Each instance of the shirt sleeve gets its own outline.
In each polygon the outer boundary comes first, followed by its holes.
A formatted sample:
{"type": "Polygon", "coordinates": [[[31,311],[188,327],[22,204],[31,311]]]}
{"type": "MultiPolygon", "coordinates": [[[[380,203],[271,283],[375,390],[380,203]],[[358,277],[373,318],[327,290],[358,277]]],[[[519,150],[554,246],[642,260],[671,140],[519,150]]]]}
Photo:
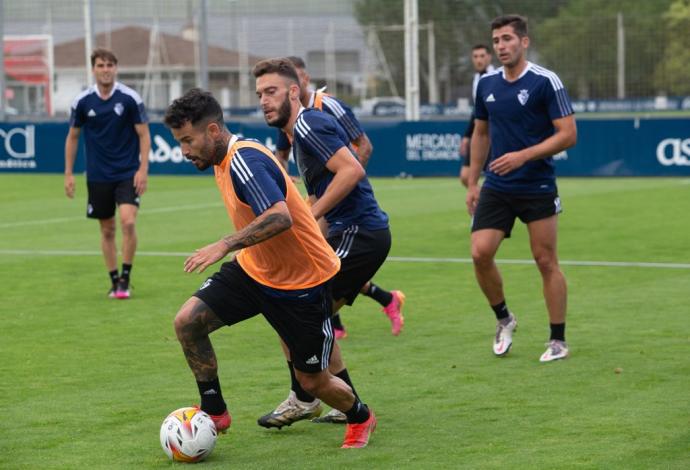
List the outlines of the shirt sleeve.
{"type": "Polygon", "coordinates": [[[319,159],[324,165],[340,148],[349,146],[349,142],[344,142],[342,137],[338,133],[338,125],[334,117],[318,111],[312,111],[303,114],[299,117],[295,126],[295,132],[294,137],[299,143],[300,147],[304,149],[307,153],[319,159]]]}
{"type": "Polygon", "coordinates": [[[484,95],[483,90],[487,81],[480,78],[477,88],[475,105],[473,113],[473,117],[476,119],[484,120],[484,121],[488,120],[488,113],[484,99],[484,95]]]}
{"type": "Polygon", "coordinates": [[[138,95],[133,97],[132,97],[130,105],[130,114],[132,118],[134,124],[139,124],[148,122],[148,117],[146,111],[145,105],[142,99],[138,95]]]}
{"type": "Polygon", "coordinates": [[[145,105],[143,102],[137,103],[137,109],[135,121],[136,124],[145,123],[149,121],[146,110],[145,105]]]}
{"type": "Polygon", "coordinates": [[[84,121],[82,109],[82,100],[76,101],[72,104],[70,112],[70,119],[69,121],[70,127],[80,128],[84,125],[84,121]]]}
{"type": "Polygon", "coordinates": [[[276,150],[288,150],[291,148],[291,144],[287,136],[282,130],[278,130],[278,132],[276,144],[276,150]]]}
{"type": "Polygon", "coordinates": [[[322,102],[323,111],[328,113],[335,117],[338,123],[345,131],[350,141],[351,142],[361,136],[364,132],[359,122],[350,107],[341,101],[333,97],[327,95],[323,95],[322,102]]]}
{"type": "Polygon", "coordinates": [[[558,119],[569,115],[574,114],[570,98],[560,79],[554,74],[549,80],[545,80],[545,97],[547,109],[551,120],[558,119]]]}
{"type": "Polygon", "coordinates": [[[469,120],[468,125],[463,136],[463,137],[467,138],[471,138],[475,125],[474,120],[475,122],[475,117],[474,110],[471,115],[469,120]]]}
{"type": "Polygon", "coordinates": [[[236,197],[250,206],[257,217],[278,202],[285,201],[287,190],[285,179],[281,171],[273,160],[258,150],[251,148],[243,148],[236,152],[231,162],[230,170],[236,197]]]}

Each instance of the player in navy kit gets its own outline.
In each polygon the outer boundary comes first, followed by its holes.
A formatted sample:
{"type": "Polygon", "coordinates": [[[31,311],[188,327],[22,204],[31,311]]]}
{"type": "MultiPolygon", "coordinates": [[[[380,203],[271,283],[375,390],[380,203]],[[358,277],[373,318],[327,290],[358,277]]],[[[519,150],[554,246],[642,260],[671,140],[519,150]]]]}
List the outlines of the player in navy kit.
{"type": "MultiPolygon", "coordinates": [[[[328,226],[327,241],[341,260],[340,270],[332,280],[333,312],[337,312],[344,304],[351,305],[366,282],[370,280],[385,260],[392,244],[387,215],[378,205],[364,170],[350,146],[350,142],[345,132],[333,116],[313,108],[305,109],[299,100],[300,87],[297,72],[289,59],[280,58],[261,61],[255,65],[253,73],[256,78],[256,91],[267,123],[284,131],[292,142],[294,155],[308,194],[312,214],[316,220],[325,218],[328,226]]],[[[259,418],[258,424],[265,427],[280,427],[301,420],[319,416],[321,412],[319,401],[302,390],[292,374],[292,367],[288,356],[288,366],[291,372],[292,382],[289,397],[273,411],[259,418]]],[[[329,368],[333,374],[352,386],[347,370],[340,356],[340,347],[335,342],[329,368]]],[[[344,422],[336,410],[328,415],[328,422],[344,422]]]]}
{"type": "Polygon", "coordinates": [[[127,299],[130,295],[129,279],[137,243],[135,223],[141,195],[146,191],[147,183],[150,136],[145,108],[142,99],[135,91],[116,81],[117,67],[117,58],[110,50],[96,48],[91,55],[92,69],[96,83],[76,97],[71,108],[70,127],[65,144],[65,191],[68,198],[73,198],[75,190],[73,172],[80,134],[83,128],[86,153],[86,171],[88,194],[87,217],[100,220],[101,246],[112,285],[109,296],[113,298],[127,299]],[[116,205],[119,209],[120,226],[122,231],[122,272],[118,274],[115,235],[116,228],[115,215],[116,205]]]}
{"type": "MultiPolygon", "coordinates": [[[[291,56],[286,58],[294,65],[299,79],[300,91],[300,102],[306,108],[315,108],[334,117],[346,135],[347,139],[363,167],[366,168],[373,149],[371,142],[353,112],[346,104],[321,90],[309,90],[310,77],[306,69],[306,65],[300,57],[291,56]]],[[[373,299],[381,305],[383,313],[387,316],[391,323],[391,333],[397,337],[401,332],[404,324],[404,317],[402,311],[405,300],[405,294],[399,290],[388,291],[369,280],[362,286],[360,293],[373,299]]],[[[276,156],[288,170],[288,159],[292,145],[286,134],[281,130],[278,134],[276,149],[276,156]]],[[[336,339],[342,339],[346,337],[347,333],[338,313],[332,317],[332,323],[336,339]]],[[[328,228],[323,217],[320,224],[324,233],[328,233],[328,228]]],[[[349,261],[345,260],[346,266],[349,261]]]]}
{"type": "Polygon", "coordinates": [[[558,75],[526,60],[526,51],[529,46],[526,19],[518,15],[507,15],[496,18],[491,24],[493,48],[503,66],[480,79],[477,90],[475,114],[476,120],[471,142],[471,164],[466,202],[472,218],[472,254],[477,280],[497,318],[497,327],[493,348],[495,354],[500,357],[508,353],[517,321],[506,305],[501,276],[493,259],[503,239],[509,237],[516,217],[527,225],[532,253],[543,280],[543,292],[549,317],[551,333],[547,349],[539,360],[543,363],[567,357],[569,352],[565,337],[567,290],[566,281],[560,269],[557,254],[557,222],[561,207],[556,184],[553,156],[577,143],[577,132],[570,99],[558,75]],[[480,192],[478,181],[490,147],[491,153],[485,181],[480,192]]]}
{"type": "MultiPolygon", "coordinates": [[[[487,73],[493,72],[494,68],[491,63],[492,57],[489,47],[483,44],[477,44],[472,49],[472,61],[475,72],[472,84],[472,105],[474,106],[476,102],[476,92],[479,80],[487,73]]],[[[468,181],[470,162],[470,141],[474,128],[474,111],[473,111],[462,139],[459,151],[462,160],[460,171],[460,180],[462,185],[468,187],[468,181]]]]}

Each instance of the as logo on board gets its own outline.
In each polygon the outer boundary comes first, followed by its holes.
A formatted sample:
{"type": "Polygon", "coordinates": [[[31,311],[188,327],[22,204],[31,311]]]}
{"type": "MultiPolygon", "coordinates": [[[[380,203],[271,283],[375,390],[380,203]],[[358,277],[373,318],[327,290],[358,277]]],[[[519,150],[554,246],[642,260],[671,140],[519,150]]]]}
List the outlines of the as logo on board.
{"type": "Polygon", "coordinates": [[[690,138],[686,139],[676,138],[668,138],[662,140],[657,146],[657,159],[660,164],[664,166],[690,166],[690,138]]]}

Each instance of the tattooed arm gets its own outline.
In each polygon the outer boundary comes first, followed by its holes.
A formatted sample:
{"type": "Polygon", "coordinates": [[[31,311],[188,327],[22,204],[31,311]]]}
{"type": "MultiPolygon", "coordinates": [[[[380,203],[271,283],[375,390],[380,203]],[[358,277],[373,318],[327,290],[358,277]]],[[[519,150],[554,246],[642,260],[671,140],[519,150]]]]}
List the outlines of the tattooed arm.
{"type": "Polygon", "coordinates": [[[184,266],[184,272],[202,272],[209,266],[223,258],[232,251],[258,244],[283,232],[292,226],[292,220],[287,205],[283,200],[276,203],[241,230],[201,249],[196,250],[195,254],[186,259],[184,266]]]}

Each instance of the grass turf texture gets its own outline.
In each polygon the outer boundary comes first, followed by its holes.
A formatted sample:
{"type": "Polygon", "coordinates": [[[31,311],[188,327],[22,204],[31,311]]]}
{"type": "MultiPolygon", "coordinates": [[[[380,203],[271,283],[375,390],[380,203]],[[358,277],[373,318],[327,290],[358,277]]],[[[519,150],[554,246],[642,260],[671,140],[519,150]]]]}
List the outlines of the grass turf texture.
{"type": "MultiPolygon", "coordinates": [[[[344,427],[301,422],[281,431],[258,428],[256,419],[286,398],[289,377],[274,333],[261,317],[213,334],[223,389],[234,419],[229,435],[222,435],[204,468],[461,468],[690,468],[688,292],[690,269],[563,265],[569,284],[568,338],[573,357],[555,363],[539,364],[549,332],[538,273],[533,265],[500,264],[509,306],[519,317],[520,327],[509,357],[497,360],[490,351],[495,319],[476,285],[471,264],[444,260],[469,258],[468,218],[459,182],[449,179],[373,180],[378,199],[390,216],[394,241],[391,257],[438,257],[438,262],[387,261],[375,279],[381,287],[402,289],[407,295],[405,330],[399,338],[390,335],[388,322],[373,300],[362,297],[342,315],[350,336],[341,343],[356,388],[376,412],[380,423],[367,450],[340,450],[344,427]]],[[[0,403],[6,427],[0,440],[0,468],[170,468],[157,440],[161,420],[173,409],[198,402],[197,390],[172,329],[173,314],[206,277],[182,273],[183,256],[164,253],[190,253],[231,230],[211,177],[151,177],[138,222],[139,250],[133,269],[133,298],[128,301],[107,300],[108,280],[99,251],[98,223],[85,219],[85,184],[78,177],[76,201],[63,197],[61,175],[2,175],[0,209],[0,271],[2,326],[0,337],[0,403]],[[70,255],[18,254],[22,249],[31,252],[64,250],[70,255]]],[[[560,220],[559,250],[561,260],[690,263],[689,179],[629,179],[561,179],[560,190],[565,211],[560,220]]],[[[499,251],[499,259],[530,259],[525,228],[520,223],[499,251]]]]}

